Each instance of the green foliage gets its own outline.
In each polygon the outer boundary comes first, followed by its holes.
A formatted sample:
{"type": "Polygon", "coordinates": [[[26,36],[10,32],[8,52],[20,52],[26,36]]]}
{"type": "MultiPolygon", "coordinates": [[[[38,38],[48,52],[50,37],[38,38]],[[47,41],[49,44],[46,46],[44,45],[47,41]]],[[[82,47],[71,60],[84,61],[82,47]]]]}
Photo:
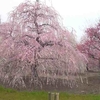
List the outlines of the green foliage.
{"type": "MultiPolygon", "coordinates": [[[[1,86],[0,87],[0,100],[48,100],[48,92],[44,91],[35,91],[31,92],[25,91],[18,91],[11,89],[7,89],[1,86]]],[[[98,94],[99,95],[91,94],[85,94],[87,95],[83,94],[78,95],[80,94],[69,94],[65,92],[61,92],[60,95],[60,100],[100,100],[100,95],[98,94]]]]}

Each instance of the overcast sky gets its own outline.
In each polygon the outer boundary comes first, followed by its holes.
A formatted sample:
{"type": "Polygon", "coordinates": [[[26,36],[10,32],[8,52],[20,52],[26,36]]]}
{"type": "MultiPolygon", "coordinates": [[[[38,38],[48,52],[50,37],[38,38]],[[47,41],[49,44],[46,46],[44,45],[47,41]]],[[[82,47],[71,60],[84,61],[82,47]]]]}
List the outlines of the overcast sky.
{"type": "MultiPolygon", "coordinates": [[[[71,29],[72,26],[75,29],[77,38],[78,38],[78,40],[81,38],[84,32],[83,32],[85,27],[89,27],[88,26],[92,25],[98,21],[99,18],[100,20],[100,0],[41,0],[39,1],[43,1],[49,6],[53,6],[55,9],[61,16],[62,17],[64,26],[70,29],[71,29]]],[[[0,12],[1,18],[3,22],[7,20],[8,13],[11,11],[22,2],[26,0],[0,0],[0,12]]],[[[34,1],[36,0],[32,0],[30,1],[34,1]]]]}

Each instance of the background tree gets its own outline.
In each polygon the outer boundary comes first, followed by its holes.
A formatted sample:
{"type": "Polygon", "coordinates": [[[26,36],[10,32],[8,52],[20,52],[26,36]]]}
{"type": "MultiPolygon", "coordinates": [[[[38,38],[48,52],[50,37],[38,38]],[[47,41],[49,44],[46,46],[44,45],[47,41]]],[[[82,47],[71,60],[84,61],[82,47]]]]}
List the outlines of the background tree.
{"type": "Polygon", "coordinates": [[[47,6],[38,2],[33,3],[29,2],[26,2],[21,4],[10,14],[9,21],[6,23],[2,23],[0,26],[0,31],[1,39],[0,48],[1,46],[0,54],[2,58],[1,61],[0,79],[3,84],[7,84],[10,86],[18,88],[35,88],[35,86],[39,86],[42,88],[43,84],[53,85],[55,86],[60,82],[57,80],[66,80],[61,82],[61,84],[70,84],[68,85],[74,84],[73,81],[75,78],[73,74],[83,73],[85,69],[84,64],[85,61],[82,54],[77,50],[76,45],[73,34],[70,34],[60,23],[60,19],[59,21],[60,16],[55,12],[53,8],[50,8],[47,6]]]}
{"type": "Polygon", "coordinates": [[[91,66],[90,68],[93,67],[98,66],[100,69],[100,22],[96,25],[94,26],[96,27],[90,27],[85,30],[86,34],[79,45],[80,46],[78,46],[80,51],[86,55],[89,61],[88,62],[88,67],[91,66]]]}

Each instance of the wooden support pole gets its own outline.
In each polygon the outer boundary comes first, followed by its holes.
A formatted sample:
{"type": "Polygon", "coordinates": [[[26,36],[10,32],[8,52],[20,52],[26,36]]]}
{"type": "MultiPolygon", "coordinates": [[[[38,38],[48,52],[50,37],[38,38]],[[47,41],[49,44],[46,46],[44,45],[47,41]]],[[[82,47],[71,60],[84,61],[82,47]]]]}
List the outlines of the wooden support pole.
{"type": "Polygon", "coordinates": [[[49,92],[48,95],[48,100],[59,100],[59,93],[53,93],[49,92]]]}
{"type": "Polygon", "coordinates": [[[48,96],[48,100],[51,100],[51,93],[49,91],[48,96]]]}
{"type": "Polygon", "coordinates": [[[54,100],[59,100],[59,93],[55,93],[55,95],[54,100]]]}
{"type": "Polygon", "coordinates": [[[54,95],[56,94],[52,93],[51,94],[51,100],[54,100],[54,95]]]}

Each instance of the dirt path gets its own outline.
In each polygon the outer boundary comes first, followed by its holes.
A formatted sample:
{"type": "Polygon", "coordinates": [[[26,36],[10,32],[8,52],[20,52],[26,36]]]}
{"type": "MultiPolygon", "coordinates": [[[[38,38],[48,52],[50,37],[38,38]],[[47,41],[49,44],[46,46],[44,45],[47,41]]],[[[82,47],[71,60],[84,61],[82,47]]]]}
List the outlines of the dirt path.
{"type": "Polygon", "coordinates": [[[74,87],[74,88],[68,90],[68,92],[80,94],[85,94],[89,93],[92,94],[90,93],[95,94],[100,94],[100,72],[99,71],[97,72],[89,71],[91,72],[86,72],[83,76],[82,74],[83,82],[84,83],[78,82],[77,85],[78,83],[78,87],[74,87]],[[88,81],[88,82],[87,83],[87,81],[88,81]]]}

